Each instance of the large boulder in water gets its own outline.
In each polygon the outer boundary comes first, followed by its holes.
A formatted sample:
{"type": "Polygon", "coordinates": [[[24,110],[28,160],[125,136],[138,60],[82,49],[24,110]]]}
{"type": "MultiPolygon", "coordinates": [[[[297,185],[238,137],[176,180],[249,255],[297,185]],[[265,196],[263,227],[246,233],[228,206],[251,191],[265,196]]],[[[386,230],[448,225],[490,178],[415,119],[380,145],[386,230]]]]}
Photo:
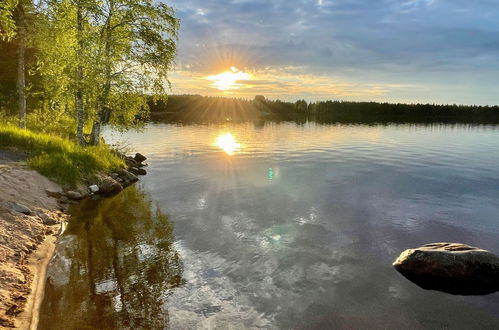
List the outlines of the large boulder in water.
{"type": "Polygon", "coordinates": [[[393,265],[397,271],[424,289],[436,290],[459,295],[480,295],[493,293],[499,290],[499,257],[488,251],[478,248],[459,243],[432,243],[421,247],[404,251],[395,261],[393,265]]]}

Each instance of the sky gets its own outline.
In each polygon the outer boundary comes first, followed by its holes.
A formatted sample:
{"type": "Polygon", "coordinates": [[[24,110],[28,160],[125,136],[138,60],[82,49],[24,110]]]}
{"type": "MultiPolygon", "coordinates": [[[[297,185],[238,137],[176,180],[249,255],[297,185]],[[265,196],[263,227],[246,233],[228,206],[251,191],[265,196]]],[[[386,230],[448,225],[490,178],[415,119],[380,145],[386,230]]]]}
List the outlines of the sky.
{"type": "Polygon", "coordinates": [[[224,0],[167,0],[168,4],[174,8],[181,23],[175,69],[170,75],[173,94],[193,94],[251,98],[258,94],[268,98],[292,101],[303,99],[310,101],[330,99],[361,101],[499,105],[499,1],[494,0],[224,0]]]}

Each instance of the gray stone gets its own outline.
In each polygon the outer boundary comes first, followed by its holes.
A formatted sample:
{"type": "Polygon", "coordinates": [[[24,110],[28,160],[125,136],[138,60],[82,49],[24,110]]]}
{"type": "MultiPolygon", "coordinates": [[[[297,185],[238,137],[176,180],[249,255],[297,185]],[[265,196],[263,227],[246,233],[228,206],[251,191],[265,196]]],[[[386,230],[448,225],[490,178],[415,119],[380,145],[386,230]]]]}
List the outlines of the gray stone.
{"type": "Polygon", "coordinates": [[[113,179],[117,179],[119,177],[118,173],[111,173],[110,175],[113,179]]]}
{"type": "Polygon", "coordinates": [[[72,200],[79,200],[83,199],[83,195],[80,193],[76,191],[67,191],[66,194],[67,197],[72,200]]]}
{"type": "Polygon", "coordinates": [[[141,168],[138,169],[138,174],[141,175],[146,175],[147,173],[147,171],[145,169],[141,168]]]}
{"type": "Polygon", "coordinates": [[[409,249],[403,252],[395,261],[393,265],[397,271],[424,289],[437,290],[453,294],[464,295],[477,295],[488,294],[499,291],[499,257],[488,251],[478,248],[459,243],[431,243],[415,249],[409,249]]]}
{"type": "Polygon", "coordinates": [[[8,204],[11,210],[15,211],[16,212],[21,213],[26,215],[30,215],[32,212],[28,207],[22,204],[15,202],[12,201],[8,203],[8,204]]]}
{"type": "Polygon", "coordinates": [[[55,198],[59,198],[62,197],[63,193],[59,191],[45,190],[45,191],[47,195],[47,196],[55,198]]]}
{"type": "Polygon", "coordinates": [[[115,180],[110,177],[104,177],[99,183],[99,191],[104,194],[112,194],[120,192],[123,188],[121,184],[115,180]]]}

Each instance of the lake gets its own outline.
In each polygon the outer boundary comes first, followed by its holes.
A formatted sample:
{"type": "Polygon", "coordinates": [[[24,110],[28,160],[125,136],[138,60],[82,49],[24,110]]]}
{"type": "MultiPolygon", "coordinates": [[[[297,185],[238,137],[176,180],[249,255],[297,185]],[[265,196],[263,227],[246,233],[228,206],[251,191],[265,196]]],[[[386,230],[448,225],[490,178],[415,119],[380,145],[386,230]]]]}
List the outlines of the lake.
{"type": "Polygon", "coordinates": [[[116,197],[97,201],[89,200],[71,209],[73,216],[58,244],[56,255],[49,268],[45,299],[41,309],[39,329],[111,329],[115,328],[170,329],[499,329],[499,293],[483,296],[458,296],[422,289],[396,272],[391,264],[403,250],[432,242],[455,241],[499,252],[499,127],[455,125],[350,125],[282,122],[278,123],[226,123],[222,124],[191,125],[152,123],[139,132],[118,133],[108,129],[104,134],[107,141],[142,153],[148,157],[148,175],[116,197]]]}

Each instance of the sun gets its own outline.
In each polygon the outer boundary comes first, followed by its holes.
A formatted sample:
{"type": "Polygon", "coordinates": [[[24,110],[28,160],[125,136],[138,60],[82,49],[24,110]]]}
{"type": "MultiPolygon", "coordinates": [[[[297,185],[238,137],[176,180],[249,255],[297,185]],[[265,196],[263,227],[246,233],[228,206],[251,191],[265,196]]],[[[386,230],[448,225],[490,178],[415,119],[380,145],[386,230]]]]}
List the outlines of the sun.
{"type": "Polygon", "coordinates": [[[237,143],[234,137],[231,133],[226,133],[217,137],[215,141],[215,145],[223,150],[229,155],[233,155],[235,151],[239,150],[241,146],[239,143],[237,143]]]}
{"type": "Polygon", "coordinates": [[[245,85],[239,82],[251,79],[251,75],[242,71],[238,70],[236,67],[232,66],[229,70],[219,74],[206,77],[208,80],[212,81],[211,87],[212,86],[222,91],[226,91],[233,90],[240,88],[245,85]]]}

